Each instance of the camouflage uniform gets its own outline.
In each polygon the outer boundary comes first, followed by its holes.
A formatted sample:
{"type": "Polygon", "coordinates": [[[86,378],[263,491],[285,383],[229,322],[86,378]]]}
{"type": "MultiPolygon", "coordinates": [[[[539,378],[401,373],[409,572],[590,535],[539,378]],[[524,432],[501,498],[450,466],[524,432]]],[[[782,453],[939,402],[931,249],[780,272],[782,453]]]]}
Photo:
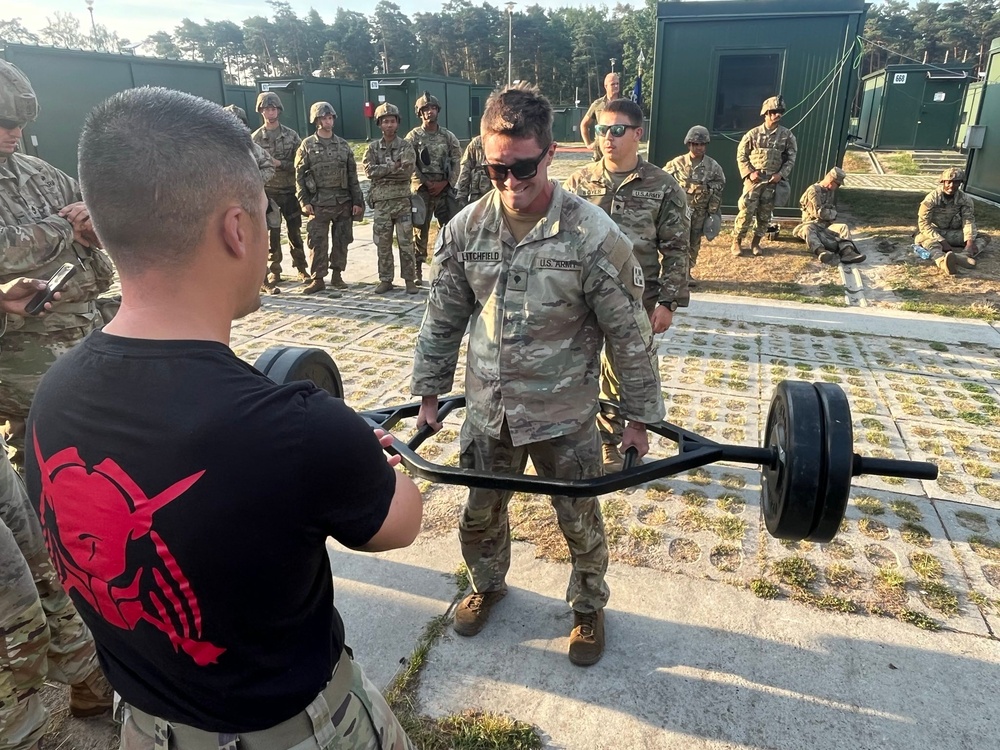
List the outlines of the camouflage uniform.
{"type": "Polygon", "coordinates": [[[9,420],[10,441],[19,454],[23,447],[23,423],[40,379],[56,359],[103,322],[96,304],[97,297],[111,286],[114,268],[104,251],[75,243],[72,223],[58,216],[58,210],[81,199],[76,182],[59,170],[32,156],[16,153],[4,160],[0,158],[0,284],[21,276],[47,278],[66,262],[77,264],[77,273],[62,291],[62,298],[45,317],[6,316],[6,328],[0,343],[0,421],[9,420]]]}
{"type": "Polygon", "coordinates": [[[410,180],[415,168],[415,156],[412,146],[404,139],[396,137],[388,144],[383,137],[370,143],[363,158],[363,165],[366,175],[371,181],[368,200],[374,211],[373,235],[377,250],[379,280],[391,282],[394,277],[392,241],[394,227],[399,248],[400,268],[401,277],[405,280],[415,280],[415,262],[412,244],[412,230],[410,191],[410,180]],[[396,168],[397,161],[401,166],[396,168]]]}
{"type": "Polygon", "coordinates": [[[744,181],[743,192],[739,200],[739,210],[733,229],[734,235],[741,240],[746,235],[752,220],[754,236],[758,241],[765,233],[774,208],[777,185],[767,181],[774,174],[779,172],[783,180],[787,180],[794,165],[797,151],[796,139],[789,129],[779,124],[770,132],[763,124],[748,131],[739,142],[737,149],[737,159],[740,173],[744,181]],[[750,181],[749,177],[755,170],[761,173],[756,183],[750,181]]]}
{"type": "Polygon", "coordinates": [[[973,239],[976,250],[972,255],[979,255],[990,242],[990,237],[978,232],[975,219],[973,199],[960,188],[956,189],[953,196],[948,196],[939,188],[927,194],[920,205],[918,215],[918,232],[915,242],[930,251],[934,260],[944,255],[942,242],[947,242],[955,251],[964,251],[965,243],[973,239]]]}
{"type": "Polygon", "coordinates": [[[432,216],[436,218],[440,227],[446,226],[458,208],[453,197],[449,193],[458,183],[462,152],[457,137],[441,125],[433,132],[425,130],[423,126],[418,126],[410,131],[405,138],[413,146],[416,157],[415,172],[411,182],[411,192],[425,203],[424,223],[414,225],[414,240],[418,277],[423,276],[419,265],[428,262],[427,248],[430,225],[432,216]],[[431,196],[424,182],[447,180],[450,186],[436,196],[431,196]]]}
{"type": "Polygon", "coordinates": [[[724,171],[717,161],[706,155],[696,163],[689,153],[677,157],[666,164],[664,170],[674,177],[686,193],[688,205],[691,212],[691,224],[689,238],[689,255],[691,268],[696,265],[707,217],[719,211],[722,201],[722,195],[726,182],[724,171]]]}
{"type": "MultiPolygon", "coordinates": [[[[578,478],[599,476],[602,471],[594,419],[598,409],[599,353],[606,335],[623,375],[622,411],[627,418],[649,423],[661,419],[664,411],[649,319],[642,307],[643,274],[626,237],[602,212],[553,183],[553,196],[545,216],[518,244],[505,223],[499,192],[466,208],[440,233],[434,257],[435,274],[415,352],[412,391],[416,395],[438,395],[451,390],[462,338],[470,327],[465,389],[467,405],[461,440],[461,465],[507,473],[520,471],[530,455],[540,476],[578,478]]],[[[602,609],[609,594],[604,578],[608,560],[607,542],[597,498],[551,498],[574,563],[566,598],[573,609],[585,613],[602,609]]],[[[496,591],[502,586],[511,555],[507,507],[512,493],[472,488],[460,522],[461,547],[475,592],[496,591]]]]}
{"type": "MultiPolygon", "coordinates": [[[[578,170],[566,180],[564,188],[598,206],[611,217],[632,243],[634,254],[642,268],[644,279],[643,306],[649,316],[658,303],[688,306],[690,299],[687,281],[688,271],[688,240],[690,233],[689,213],[684,192],[672,176],[639,157],[636,169],[624,179],[616,190],[602,162],[578,170]]],[[[601,398],[617,402],[621,400],[621,383],[615,368],[612,350],[606,345],[601,360],[601,398]]],[[[602,444],[620,445],[625,425],[623,417],[616,411],[602,409],[597,417],[602,444]]]]}
{"type": "MultiPolygon", "coordinates": [[[[598,123],[600,113],[603,111],[611,100],[606,94],[591,103],[582,120],[592,119],[594,123],[598,123]]],[[[599,138],[595,137],[591,146],[592,159],[596,162],[600,162],[603,157],[601,150],[600,152],[599,138]]],[[[580,137],[583,138],[583,132],[580,137]]]]}
{"type": "Polygon", "coordinates": [[[458,202],[463,206],[473,203],[493,189],[492,183],[482,166],[486,161],[482,137],[477,135],[470,142],[466,149],[462,158],[460,175],[458,180],[457,195],[458,202]]]}
{"type": "Polygon", "coordinates": [[[312,205],[314,214],[307,224],[307,235],[310,253],[310,277],[315,280],[322,280],[329,269],[338,274],[346,269],[348,247],[353,240],[352,207],[364,208],[364,197],[358,180],[356,161],[348,141],[336,135],[326,139],[313,134],[303,140],[295,157],[296,196],[300,205],[312,205]],[[330,245],[332,224],[332,250],[330,245]]]}
{"type": "Polygon", "coordinates": [[[95,645],[90,634],[61,585],[49,559],[38,517],[29,504],[23,482],[14,470],[0,440],[0,750],[19,750],[32,747],[45,731],[48,713],[38,694],[46,678],[66,684],[80,683],[98,668],[95,645]]]}
{"type": "Polygon", "coordinates": [[[812,252],[817,256],[826,250],[839,254],[848,249],[855,249],[849,229],[845,223],[834,223],[837,216],[835,196],[835,189],[828,189],[820,183],[815,183],[804,192],[800,199],[800,205],[802,213],[802,221],[793,230],[793,235],[805,241],[812,252]]]}
{"type": "MultiPolygon", "coordinates": [[[[272,158],[281,162],[269,178],[265,177],[265,191],[269,200],[274,201],[285,220],[290,253],[294,267],[301,272],[306,272],[307,266],[301,233],[302,217],[300,206],[295,196],[295,181],[294,162],[301,140],[298,134],[290,128],[279,124],[278,128],[269,131],[264,125],[252,133],[252,140],[272,158]]],[[[280,220],[269,222],[270,229],[268,267],[268,272],[281,276],[281,255],[280,220]]]]}

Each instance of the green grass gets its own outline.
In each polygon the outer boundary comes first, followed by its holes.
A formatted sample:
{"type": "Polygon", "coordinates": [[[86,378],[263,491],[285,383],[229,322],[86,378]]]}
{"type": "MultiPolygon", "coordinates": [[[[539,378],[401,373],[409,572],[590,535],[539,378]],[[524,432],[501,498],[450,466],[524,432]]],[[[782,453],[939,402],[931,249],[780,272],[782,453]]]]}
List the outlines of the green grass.
{"type": "Polygon", "coordinates": [[[897,152],[886,155],[880,155],[877,157],[884,170],[889,174],[904,175],[920,175],[920,167],[909,152],[897,152]]]}

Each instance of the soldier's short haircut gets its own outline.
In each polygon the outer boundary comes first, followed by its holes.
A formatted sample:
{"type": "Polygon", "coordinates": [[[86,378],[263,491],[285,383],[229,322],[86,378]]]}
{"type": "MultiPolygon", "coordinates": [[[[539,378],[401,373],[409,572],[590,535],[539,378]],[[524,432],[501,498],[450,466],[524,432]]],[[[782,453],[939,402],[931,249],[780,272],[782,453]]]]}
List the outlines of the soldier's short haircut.
{"type": "Polygon", "coordinates": [[[617,99],[609,102],[601,112],[614,115],[620,113],[626,115],[629,119],[631,125],[640,127],[643,123],[643,113],[638,104],[628,99],[617,99]]]}
{"type": "Polygon", "coordinates": [[[541,147],[546,147],[553,142],[552,130],[553,114],[551,104],[535,85],[524,83],[513,85],[492,94],[487,101],[481,121],[481,131],[483,135],[502,135],[517,139],[534,138],[541,147]]]}
{"type": "Polygon", "coordinates": [[[95,229],[121,272],[133,273],[156,267],[182,267],[202,239],[210,216],[223,201],[236,201],[253,217],[263,219],[260,201],[264,186],[254,157],[250,131],[220,106],[198,97],[165,88],[141,87],[118,93],[97,106],[86,118],[78,149],[80,187],[95,229]]]}

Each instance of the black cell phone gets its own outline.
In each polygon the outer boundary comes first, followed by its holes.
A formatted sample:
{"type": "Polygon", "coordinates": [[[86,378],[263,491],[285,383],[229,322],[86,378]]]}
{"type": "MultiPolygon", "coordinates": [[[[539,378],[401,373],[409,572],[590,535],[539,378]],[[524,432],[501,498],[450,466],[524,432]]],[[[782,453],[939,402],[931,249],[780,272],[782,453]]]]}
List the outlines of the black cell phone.
{"type": "Polygon", "coordinates": [[[64,288],[66,284],[77,272],[77,268],[73,263],[66,262],[49,278],[45,289],[37,292],[27,305],[25,310],[28,315],[36,315],[44,311],[45,304],[52,301],[55,294],[64,288]]]}

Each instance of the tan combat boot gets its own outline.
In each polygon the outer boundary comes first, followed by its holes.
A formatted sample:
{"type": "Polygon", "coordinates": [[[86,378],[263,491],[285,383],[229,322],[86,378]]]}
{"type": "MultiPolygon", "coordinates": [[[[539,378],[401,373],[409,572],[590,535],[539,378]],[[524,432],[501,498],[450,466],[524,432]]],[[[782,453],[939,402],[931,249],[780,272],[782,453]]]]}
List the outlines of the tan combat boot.
{"type": "Polygon", "coordinates": [[[261,286],[261,293],[273,295],[281,293],[281,289],[274,283],[266,279],[261,286]]]}
{"type": "Polygon", "coordinates": [[[77,718],[85,718],[99,715],[111,709],[113,700],[113,689],[106,679],[99,666],[81,682],[71,685],[70,692],[70,713],[77,718]]]}
{"type": "Polygon", "coordinates": [[[579,666],[589,666],[598,662],[602,658],[605,643],[604,610],[600,609],[595,612],[586,613],[574,611],[574,626],[570,635],[568,655],[571,662],[579,666]]]}
{"type": "Polygon", "coordinates": [[[374,290],[375,294],[384,294],[389,292],[394,288],[392,282],[388,281],[381,281],[374,290]]]}
{"type": "Polygon", "coordinates": [[[763,253],[760,245],[762,238],[761,236],[754,235],[751,244],[751,251],[752,255],[758,257],[762,255],[763,253]]]}
{"type": "Polygon", "coordinates": [[[419,291],[418,287],[414,280],[408,279],[404,280],[405,284],[405,292],[408,294],[417,294],[419,291]]]}
{"type": "Polygon", "coordinates": [[[335,289],[344,289],[348,287],[347,283],[343,279],[340,271],[332,271],[331,275],[331,279],[330,286],[335,289]]]}
{"type": "Polygon", "coordinates": [[[312,280],[311,280],[303,290],[303,294],[314,294],[324,290],[326,287],[325,281],[321,278],[317,278],[312,280]]]}
{"type": "Polygon", "coordinates": [[[506,595],[508,589],[504,587],[498,591],[481,593],[473,593],[463,599],[456,609],[453,628],[456,633],[463,636],[473,636],[479,633],[487,622],[492,607],[506,595]]]}
{"type": "Polygon", "coordinates": [[[622,471],[623,467],[623,457],[617,445],[611,444],[602,444],[602,455],[604,474],[606,475],[622,471]]]}
{"type": "Polygon", "coordinates": [[[977,260],[972,256],[966,253],[960,252],[949,253],[954,256],[956,265],[960,267],[969,268],[973,268],[977,266],[977,260]]]}
{"type": "Polygon", "coordinates": [[[743,237],[741,236],[739,237],[734,237],[733,241],[731,245],[731,255],[734,257],[740,257],[743,252],[742,245],[741,245],[743,237]]]}

